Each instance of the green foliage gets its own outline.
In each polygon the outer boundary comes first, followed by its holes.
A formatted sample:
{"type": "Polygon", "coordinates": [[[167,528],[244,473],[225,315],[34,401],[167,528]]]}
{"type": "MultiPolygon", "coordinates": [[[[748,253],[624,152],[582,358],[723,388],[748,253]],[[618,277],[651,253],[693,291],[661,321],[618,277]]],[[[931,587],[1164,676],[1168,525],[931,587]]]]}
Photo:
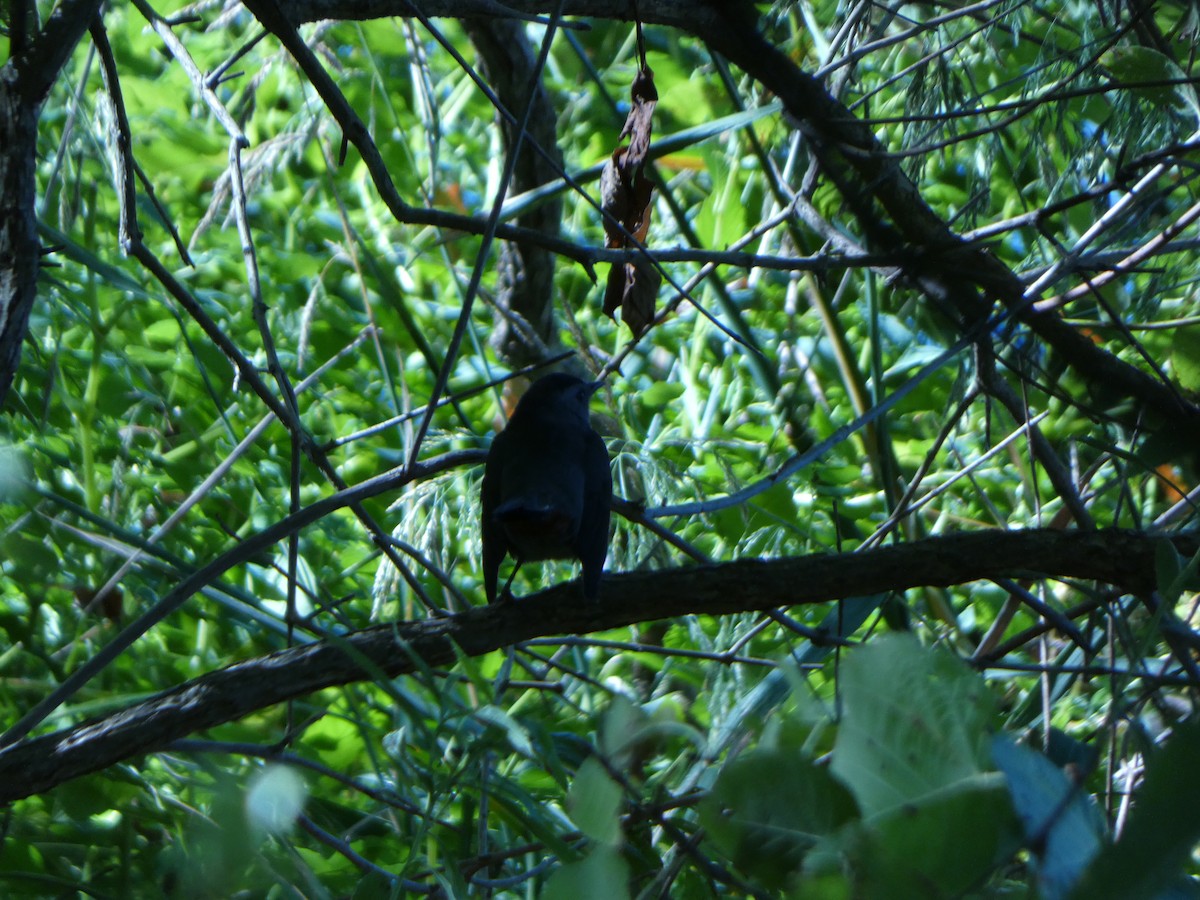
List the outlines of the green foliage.
{"type": "Polygon", "coordinates": [[[909,638],[896,636],[855,652],[846,663],[841,696],[844,708],[828,760],[819,761],[809,756],[807,730],[779,724],[773,746],[740,756],[724,768],[701,809],[701,821],[717,845],[743,871],[770,890],[797,896],[957,897],[987,881],[1020,845],[1009,793],[986,757],[988,727],[994,717],[982,680],[946,653],[925,651],[909,638]]]}
{"type": "Polygon", "coordinates": [[[700,820],[716,846],[740,868],[771,890],[780,890],[801,873],[807,859],[816,867],[838,861],[840,844],[838,832],[859,821],[859,811],[849,790],[825,768],[804,757],[798,747],[790,746],[782,749],[756,750],[732,762],[724,769],[700,811],[700,820]]]}
{"type": "Polygon", "coordinates": [[[844,718],[840,726],[832,769],[845,783],[850,784],[865,815],[886,815],[930,795],[974,781],[987,757],[987,729],[993,716],[990,699],[981,680],[950,655],[919,653],[908,638],[877,641],[853,657],[842,676],[844,718]]]}
{"type": "Polygon", "coordinates": [[[1144,784],[1139,795],[1139,802],[1125,830],[1114,844],[1102,851],[1072,894],[1073,898],[1095,898],[1101,900],[1135,896],[1157,897],[1196,896],[1195,881],[1180,878],[1179,872],[1192,855],[1200,839],[1200,825],[1194,812],[1200,799],[1200,773],[1195,764],[1200,748],[1200,728],[1193,722],[1177,730],[1162,749],[1148,758],[1144,784]]]}
{"type": "Polygon", "coordinates": [[[1174,337],[1171,353],[1171,361],[1181,387],[1190,392],[1200,392],[1200,331],[1192,329],[1180,329],[1174,337]]]}

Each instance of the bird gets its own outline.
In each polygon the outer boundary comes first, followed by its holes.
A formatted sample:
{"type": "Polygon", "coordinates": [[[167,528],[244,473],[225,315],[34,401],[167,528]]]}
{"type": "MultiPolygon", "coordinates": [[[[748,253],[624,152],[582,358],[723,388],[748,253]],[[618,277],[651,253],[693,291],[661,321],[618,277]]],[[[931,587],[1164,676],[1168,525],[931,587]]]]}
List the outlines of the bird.
{"type": "Polygon", "coordinates": [[[503,591],[506,596],[517,569],[525,562],[555,559],[577,559],[581,562],[584,599],[595,602],[608,547],[612,482],[607,447],[589,422],[588,400],[604,382],[587,382],[565,373],[551,373],[534,382],[520,400],[506,427],[494,438],[485,465],[481,494],[481,520],[484,585],[488,604],[496,601],[500,565],[507,554],[516,562],[503,591]]]}

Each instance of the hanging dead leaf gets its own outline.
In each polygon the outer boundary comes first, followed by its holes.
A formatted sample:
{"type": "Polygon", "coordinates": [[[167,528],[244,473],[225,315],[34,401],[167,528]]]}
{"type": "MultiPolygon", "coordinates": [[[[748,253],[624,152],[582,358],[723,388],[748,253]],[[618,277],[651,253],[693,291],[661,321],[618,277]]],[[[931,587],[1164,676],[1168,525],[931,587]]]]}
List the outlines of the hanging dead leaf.
{"type": "Polygon", "coordinates": [[[657,95],[652,72],[643,60],[631,90],[632,105],[618,140],[630,139],[628,145],[618,146],[606,164],[601,176],[601,206],[605,213],[606,246],[611,249],[630,246],[628,236],[632,235],[641,242],[648,232],[652,186],[645,176],[644,168],[652,136],[652,115],[657,102],[657,95]]]}
{"type": "Polygon", "coordinates": [[[606,162],[601,174],[600,184],[601,208],[605,214],[603,223],[606,235],[605,246],[610,249],[624,246],[625,236],[617,223],[624,223],[629,214],[631,203],[629,188],[620,175],[617,164],[618,155],[624,152],[625,147],[619,147],[606,162]]]}
{"type": "MultiPolygon", "coordinates": [[[[600,189],[607,249],[621,249],[643,245],[648,234],[653,187],[644,170],[651,142],[653,114],[658,98],[653,73],[647,64],[641,26],[638,22],[639,69],[631,88],[631,106],[618,141],[628,140],[628,144],[617,146],[602,172],[600,189]]],[[[604,312],[614,318],[617,308],[622,309],[622,319],[638,337],[648,328],[653,319],[656,294],[661,278],[650,264],[640,261],[636,263],[614,264],[610,269],[604,300],[604,312]]]]}
{"type": "Polygon", "coordinates": [[[629,240],[629,235],[643,243],[648,233],[650,205],[653,189],[650,181],[640,174],[640,170],[630,170],[623,166],[624,159],[628,156],[629,147],[618,147],[606,164],[601,177],[601,207],[607,215],[604,222],[606,234],[606,248],[619,249],[637,245],[629,240]]]}
{"type": "Polygon", "coordinates": [[[652,117],[658,98],[653,73],[643,58],[641,65],[631,89],[631,108],[619,139],[630,138],[625,165],[630,169],[636,169],[639,175],[646,160],[652,136],[652,117]]]}
{"type": "Polygon", "coordinates": [[[616,310],[621,309],[621,320],[629,326],[635,337],[640,337],[652,325],[655,309],[655,301],[662,278],[652,263],[643,259],[635,262],[611,265],[605,293],[604,312],[614,319],[616,310]]]}

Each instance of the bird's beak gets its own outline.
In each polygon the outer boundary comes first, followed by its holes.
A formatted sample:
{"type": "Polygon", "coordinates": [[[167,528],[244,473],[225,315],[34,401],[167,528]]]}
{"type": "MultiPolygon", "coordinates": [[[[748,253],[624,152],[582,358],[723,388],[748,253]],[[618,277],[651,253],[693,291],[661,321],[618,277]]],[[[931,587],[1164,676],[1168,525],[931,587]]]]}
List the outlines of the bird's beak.
{"type": "Polygon", "coordinates": [[[603,388],[605,382],[603,380],[599,380],[587,384],[589,398],[595,394],[602,386],[603,388]]]}

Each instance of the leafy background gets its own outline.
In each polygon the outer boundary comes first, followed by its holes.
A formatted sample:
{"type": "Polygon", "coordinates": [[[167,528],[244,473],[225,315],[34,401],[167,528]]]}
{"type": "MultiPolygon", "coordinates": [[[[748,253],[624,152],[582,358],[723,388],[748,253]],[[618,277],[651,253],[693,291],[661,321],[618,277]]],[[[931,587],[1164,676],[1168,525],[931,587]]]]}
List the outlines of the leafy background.
{"type": "MultiPolygon", "coordinates": [[[[1161,550],[1157,602],[1067,578],[934,587],[779,610],[655,621],[655,596],[645,596],[645,624],[595,634],[545,637],[404,679],[370,678],[270,708],[6,807],[0,878],[6,894],[396,896],[400,894],[594,896],[1194,896],[1198,736],[1187,720],[1197,696],[1194,559],[1161,550]]],[[[1112,389],[1085,379],[1016,315],[996,316],[985,333],[998,373],[989,385],[955,315],[920,291],[920,267],[946,265],[929,247],[887,247],[822,170],[770,91],[682,29],[645,27],[658,94],[655,140],[679,138],[656,156],[651,250],[696,250],[662,266],[688,298],[663,285],[658,308],[675,310],[639,340],[600,312],[600,292],[579,260],[604,243],[599,211],[572,191],[563,193],[562,236],[581,252],[555,261],[553,338],[590,373],[620,360],[592,409],[613,455],[616,490],[711,561],[848,551],[957,531],[1070,526],[1194,528],[1195,444],[1112,389]],[[742,503],[722,500],[836,434],[815,461],[742,503]],[[760,265],[702,266],[730,246],[758,255],[760,265]],[[843,437],[836,431],[874,408],[874,419],[843,437]],[[1021,426],[1034,418],[1047,451],[1021,426]]],[[[255,368],[269,367],[244,251],[252,244],[279,364],[296,388],[300,424],[346,484],[449,450],[483,449],[513,399],[497,385],[519,361],[489,342],[510,301],[479,235],[397,216],[294,58],[239,4],[149,5],[113,4],[102,15],[128,116],[144,245],[255,368]],[[466,297],[474,305],[445,387],[456,401],[419,429],[466,297]],[[244,47],[206,104],[164,31],[208,74],[244,47]],[[217,107],[245,134],[238,168],[217,107]],[[249,241],[238,235],[235,179],[243,179],[249,241]]],[[[37,214],[49,255],[4,419],[0,706],[11,723],[186,575],[287,515],[334,490],[198,321],[121,242],[119,116],[101,77],[102,51],[85,37],[40,115],[37,214]],[[84,608],[136,549],[116,595],[84,608]]],[[[839,4],[815,1],[758,6],[761,33],[869,125],[939,218],[1017,273],[1041,301],[1065,295],[1055,314],[1097,346],[1194,401],[1200,382],[1195,254],[1197,102],[1192,76],[1197,10],[1186,3],[839,4]]],[[[245,559],[142,637],[45,723],[59,728],[292,642],[479,604],[478,467],[462,466],[363,504],[378,539],[346,508],[299,533],[294,566],[285,543],[245,559]],[[390,538],[412,581],[377,547],[390,538]]],[[[460,22],[374,18],[306,23],[299,31],[368,130],[401,197],[416,206],[483,218],[495,202],[507,151],[460,22]]],[[[633,25],[595,17],[581,30],[522,28],[532,54],[550,41],[543,75],[565,168],[596,196],[596,168],[616,147],[638,61],[633,25]]],[[[689,557],[642,526],[616,516],[610,570],[667,569],[689,557]]],[[[573,574],[560,564],[523,567],[514,588],[523,595],[573,574]]]]}

